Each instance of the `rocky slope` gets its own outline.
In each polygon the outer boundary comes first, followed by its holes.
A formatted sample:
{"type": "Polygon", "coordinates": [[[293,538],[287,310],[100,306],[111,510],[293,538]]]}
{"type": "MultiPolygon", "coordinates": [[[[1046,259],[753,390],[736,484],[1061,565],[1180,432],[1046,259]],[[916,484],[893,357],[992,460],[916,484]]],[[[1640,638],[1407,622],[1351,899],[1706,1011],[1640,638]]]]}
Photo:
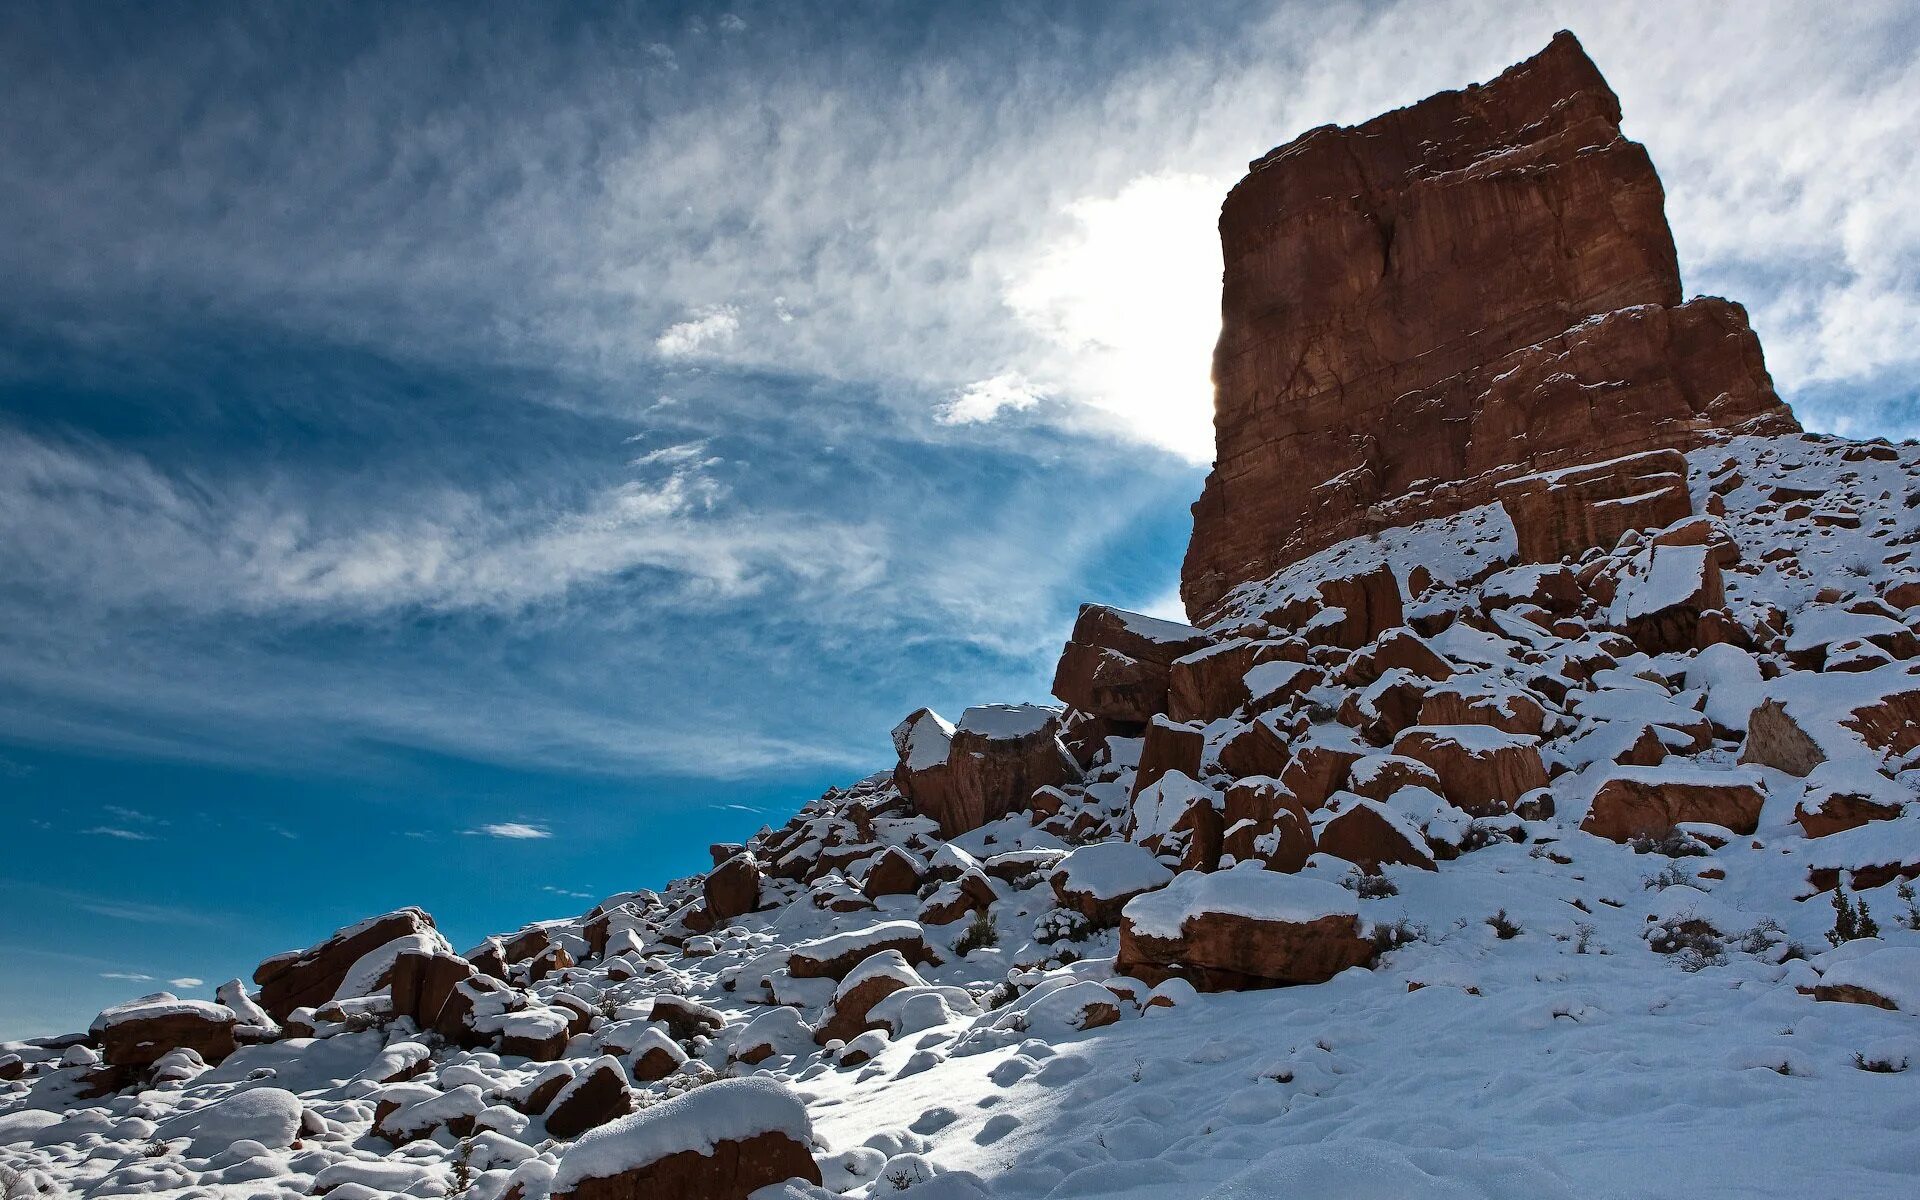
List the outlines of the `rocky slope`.
{"type": "MultiPolygon", "coordinates": [[[[1196,627],[1090,605],[1059,660],[1055,705],[980,705],[952,721],[922,709],[895,730],[894,763],[740,845],[714,846],[712,871],[454,950],[417,908],[382,915],[266,962],[207,1001],[151,996],[103,1013],[86,1034],[0,1046],[0,1187],[14,1195],[569,1197],[1389,1196],[1401,1197],[1908,1196],[1920,1165],[1920,909],[1907,882],[1920,877],[1920,447],[1786,433],[1742,434],[1700,420],[1678,448],[1634,441],[1530,473],[1526,458],[1424,518],[1342,537],[1348,516],[1313,528],[1314,551],[1219,588],[1196,627]]],[[[1595,73],[1558,105],[1608,114],[1595,73]]],[[[1454,105],[1540,78],[1539,61],[1454,105]]],[[[1785,424],[1769,392],[1754,392],[1764,424],[1785,424]]]]}

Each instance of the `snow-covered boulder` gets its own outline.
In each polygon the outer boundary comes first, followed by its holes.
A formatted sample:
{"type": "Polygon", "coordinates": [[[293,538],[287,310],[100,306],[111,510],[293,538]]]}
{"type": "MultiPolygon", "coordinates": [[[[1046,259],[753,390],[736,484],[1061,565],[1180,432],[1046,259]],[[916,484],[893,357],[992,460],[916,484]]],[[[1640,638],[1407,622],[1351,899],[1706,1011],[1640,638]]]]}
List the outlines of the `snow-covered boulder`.
{"type": "Polygon", "coordinates": [[[1755,830],[1766,795],[1758,772],[1664,765],[1653,767],[1615,767],[1601,784],[1581,828],[1585,831],[1622,843],[1637,837],[1659,837],[1685,822],[1717,825],[1744,835],[1755,830]]]}
{"type": "Polygon", "coordinates": [[[1171,976],[1183,976],[1205,992],[1325,981],[1344,970],[1371,962],[1375,948],[1363,934],[1354,895],[1333,883],[1244,867],[1215,873],[1184,872],[1165,888],[1136,898],[1124,908],[1116,972],[1154,984],[1171,976]]]}
{"type": "Polygon", "coordinates": [[[1107,842],[1077,848],[1060,861],[1048,878],[1060,906],[1079,913],[1095,926],[1110,926],[1116,923],[1124,906],[1135,897],[1165,885],[1174,875],[1145,848],[1130,842],[1107,842]]]}
{"type": "Polygon", "coordinates": [[[788,970],[797,979],[823,978],[841,981],[856,966],[870,956],[885,950],[897,951],[909,963],[919,964],[931,961],[932,957],[920,925],[910,921],[890,921],[862,929],[831,935],[795,945],[788,958],[788,970]]]}
{"type": "Polygon", "coordinates": [[[633,1111],[633,1103],[625,1070],[619,1060],[610,1056],[602,1056],[577,1074],[564,1086],[546,1111],[545,1124],[548,1132],[556,1138],[573,1138],[633,1111]]]}
{"type": "Polygon", "coordinates": [[[1476,816],[1493,816],[1511,812],[1529,793],[1547,786],[1548,780],[1536,737],[1505,732],[1488,725],[1414,726],[1403,731],[1393,744],[1393,753],[1423,763],[1439,777],[1441,793],[1454,805],[1476,816]]]}
{"type": "Polygon", "coordinates": [[[224,1006],[204,1001],[178,999],[170,993],[162,992],[103,1010],[89,1026],[108,1066],[119,1068],[143,1068],[181,1047],[195,1051],[205,1062],[217,1064],[235,1051],[236,1015],[224,1006]]]}
{"type": "Polygon", "coordinates": [[[1102,605],[1083,605],[1057,665],[1052,694],[1078,711],[1118,722],[1142,723],[1168,710],[1170,665],[1176,660],[1207,645],[1209,638],[1200,629],[1102,605]]]}
{"type": "Polygon", "coordinates": [[[804,1104],[795,1093],[765,1077],[719,1080],[589,1131],[563,1153],[551,1184],[553,1200],[646,1200],[653,1197],[673,1197],[677,1200],[741,1200],[760,1188],[797,1178],[818,1186],[823,1178],[811,1152],[812,1128],[804,1104]]]}
{"type": "Polygon", "coordinates": [[[336,998],[363,995],[385,984],[394,957],[405,947],[452,953],[451,949],[439,935],[430,916],[422,909],[410,907],[369,918],[343,928],[306,950],[283,953],[263,961],[254,971],[254,982],[261,987],[258,1002],[276,1021],[283,1021],[297,1007],[319,1007],[336,998]]]}

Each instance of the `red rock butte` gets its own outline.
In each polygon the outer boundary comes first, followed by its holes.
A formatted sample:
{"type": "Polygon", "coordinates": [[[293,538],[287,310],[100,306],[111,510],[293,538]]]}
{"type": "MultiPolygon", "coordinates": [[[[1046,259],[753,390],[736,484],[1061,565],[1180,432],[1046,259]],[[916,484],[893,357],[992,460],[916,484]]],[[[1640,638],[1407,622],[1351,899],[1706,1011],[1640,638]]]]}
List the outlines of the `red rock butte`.
{"type": "Polygon", "coordinates": [[[1260,158],[1224,201],[1220,222],[1224,262],[1221,335],[1214,355],[1216,462],[1198,503],[1181,586],[1189,615],[1203,620],[1231,589],[1349,537],[1490,502],[1502,480],[1657,449],[1690,449],[1732,432],[1781,433],[1799,429],[1774,389],[1743,307],[1724,298],[1684,298],[1660,180],[1644,147],[1621,135],[1619,100],[1571,33],[1560,32],[1543,51],[1485,84],[1440,94],[1351,128],[1318,127],[1260,158]]]}

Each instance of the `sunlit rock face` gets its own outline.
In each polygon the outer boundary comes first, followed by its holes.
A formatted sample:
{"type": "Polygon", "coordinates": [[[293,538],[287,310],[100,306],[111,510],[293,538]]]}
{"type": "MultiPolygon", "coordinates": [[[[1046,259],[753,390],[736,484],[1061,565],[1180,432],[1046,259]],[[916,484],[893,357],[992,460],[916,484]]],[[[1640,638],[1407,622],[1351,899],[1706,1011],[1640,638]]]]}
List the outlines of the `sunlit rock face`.
{"type": "Polygon", "coordinates": [[[1787,432],[1798,427],[1775,393],[1743,308],[1711,296],[1684,302],[1660,181],[1644,147],[1621,135],[1619,101],[1572,34],[1561,33],[1540,53],[1486,84],[1443,93],[1351,128],[1319,127],[1262,157],[1227,197],[1219,222],[1224,256],[1223,329],[1214,355],[1216,463],[1198,503],[1181,587],[1190,616],[1201,620],[1231,588],[1356,534],[1487,503],[1503,479],[1658,448],[1691,449],[1726,431],[1787,432]]]}

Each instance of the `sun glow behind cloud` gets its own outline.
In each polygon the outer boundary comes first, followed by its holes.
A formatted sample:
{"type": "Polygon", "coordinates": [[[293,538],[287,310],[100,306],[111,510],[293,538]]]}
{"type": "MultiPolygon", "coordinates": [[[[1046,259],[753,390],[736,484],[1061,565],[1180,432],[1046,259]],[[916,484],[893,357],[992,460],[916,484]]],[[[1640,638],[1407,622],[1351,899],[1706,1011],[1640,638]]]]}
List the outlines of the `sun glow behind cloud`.
{"type": "Polygon", "coordinates": [[[1195,174],[1164,173],[1139,176],[1112,195],[1080,199],[1066,207],[1074,227],[1047,245],[1015,274],[1005,298],[1009,307],[1047,346],[1043,362],[1054,389],[1074,396],[1106,422],[1196,464],[1212,458],[1210,356],[1219,328],[1220,255],[1214,224],[1228,181],[1195,174]]]}

